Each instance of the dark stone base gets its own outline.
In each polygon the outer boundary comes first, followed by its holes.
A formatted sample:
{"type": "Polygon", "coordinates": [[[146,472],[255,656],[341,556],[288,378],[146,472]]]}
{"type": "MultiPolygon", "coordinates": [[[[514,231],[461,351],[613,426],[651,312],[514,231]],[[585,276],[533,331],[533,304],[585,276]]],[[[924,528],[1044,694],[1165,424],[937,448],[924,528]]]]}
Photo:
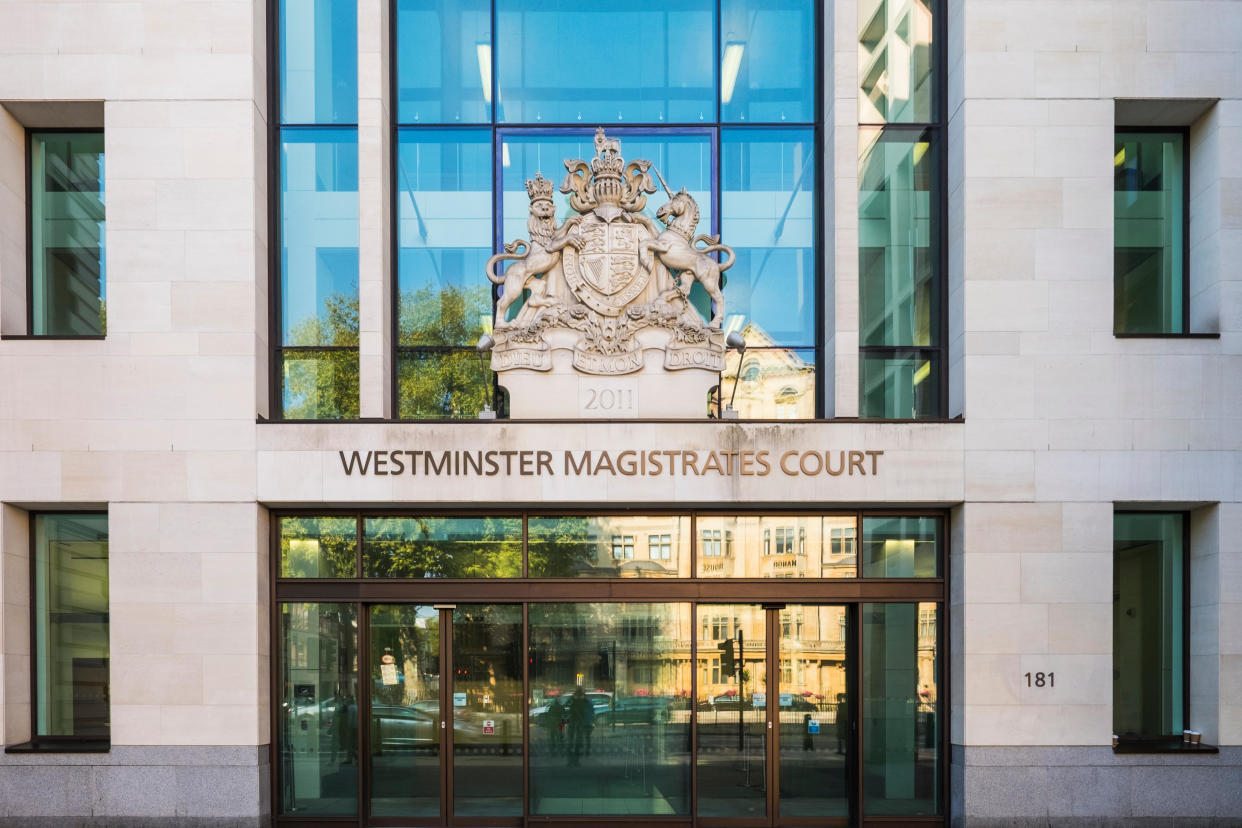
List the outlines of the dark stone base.
{"type": "Polygon", "coordinates": [[[951,748],[952,825],[957,828],[1156,828],[1242,828],[1242,747],[1221,747],[1219,754],[1114,754],[1110,747],[955,747],[951,748]]]}
{"type": "Polygon", "coordinates": [[[0,817],[0,826],[19,828],[267,828],[271,823],[269,818],[228,818],[156,817],[90,817],[74,818],[52,817],[11,817],[0,817]]]}
{"type": "Polygon", "coordinates": [[[270,824],[268,747],[234,747],[114,746],[108,753],[0,753],[0,826],[55,826],[59,828],[145,828],[164,825],[182,828],[254,828],[270,824]]]}

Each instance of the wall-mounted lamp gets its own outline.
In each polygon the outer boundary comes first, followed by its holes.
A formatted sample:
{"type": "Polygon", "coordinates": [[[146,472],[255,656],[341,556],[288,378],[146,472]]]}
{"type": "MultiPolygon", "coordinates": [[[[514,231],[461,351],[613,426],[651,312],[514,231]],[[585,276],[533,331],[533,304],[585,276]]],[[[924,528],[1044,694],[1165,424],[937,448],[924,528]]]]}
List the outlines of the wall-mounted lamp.
{"type": "MultiPolygon", "coordinates": [[[[485,332],[476,343],[476,351],[479,358],[481,374],[484,382],[487,382],[487,362],[495,343],[494,338],[485,332]]],[[[498,417],[491,403],[494,389],[488,394],[488,400],[484,405],[483,410],[478,413],[478,419],[487,420],[493,420],[498,417]]]]}
{"type": "Polygon", "coordinates": [[[736,350],[739,354],[738,368],[729,402],[721,416],[724,419],[739,419],[739,414],[732,405],[736,395],[737,387],[740,381],[742,370],[742,364],[746,348],[746,344],[742,335],[736,331],[732,331],[727,336],[725,342],[727,349],[736,350]]]}

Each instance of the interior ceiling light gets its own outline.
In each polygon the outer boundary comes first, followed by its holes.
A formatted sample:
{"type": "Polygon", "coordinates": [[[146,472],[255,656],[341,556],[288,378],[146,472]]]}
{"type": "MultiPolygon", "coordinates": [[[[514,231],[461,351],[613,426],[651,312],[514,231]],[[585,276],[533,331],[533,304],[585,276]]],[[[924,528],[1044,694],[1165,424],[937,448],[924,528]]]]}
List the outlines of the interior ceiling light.
{"type": "Polygon", "coordinates": [[[744,51],[745,43],[741,41],[727,41],[725,47],[722,63],[722,102],[726,104],[731,102],[744,51]]]}

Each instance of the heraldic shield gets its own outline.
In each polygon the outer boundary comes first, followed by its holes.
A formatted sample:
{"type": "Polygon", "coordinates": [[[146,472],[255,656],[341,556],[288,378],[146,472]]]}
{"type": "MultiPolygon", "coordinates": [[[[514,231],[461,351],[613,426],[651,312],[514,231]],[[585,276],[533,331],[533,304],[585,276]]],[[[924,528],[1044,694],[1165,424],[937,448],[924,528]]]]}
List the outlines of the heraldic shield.
{"type": "Polygon", "coordinates": [[[651,275],[639,265],[639,242],[652,236],[643,225],[618,222],[606,222],[593,214],[586,217],[579,225],[579,235],[583,243],[580,251],[569,247],[565,251],[563,261],[564,274],[569,287],[582,302],[603,315],[616,316],[644,290],[651,275]]]}
{"type": "Polygon", "coordinates": [[[605,377],[640,373],[653,392],[642,416],[700,416],[707,389],[718,382],[724,363],[722,273],[734,264],[733,252],[716,237],[695,234],[701,210],[685,188],[673,193],[649,160],[624,161],[619,140],[607,137],[601,127],[594,136],[595,158],[565,160],[567,174],[559,189],[567,196],[571,213],[559,226],[552,182],[538,174],[525,182],[530,199],[529,240],[515,240],[487,262],[486,277],[501,288],[493,327],[491,369],[508,373],[502,383],[509,389],[511,414],[518,416],[553,416],[548,406],[579,398],[577,375],[605,377]],[[711,300],[711,319],[705,319],[688,298],[696,282],[711,300]],[[647,195],[656,192],[653,171],[669,199],[651,216],[646,213],[647,195]],[[531,384],[540,371],[561,377],[561,385],[550,378],[531,384]],[[652,351],[663,355],[658,367],[647,363],[652,351]]]}

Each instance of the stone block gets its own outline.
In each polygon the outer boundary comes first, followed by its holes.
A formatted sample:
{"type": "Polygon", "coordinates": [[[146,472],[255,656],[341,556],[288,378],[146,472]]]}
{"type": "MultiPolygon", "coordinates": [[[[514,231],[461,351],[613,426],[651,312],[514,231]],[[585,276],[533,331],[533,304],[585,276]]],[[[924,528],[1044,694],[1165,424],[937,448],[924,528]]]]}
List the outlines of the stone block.
{"type": "Polygon", "coordinates": [[[167,794],[173,789],[176,770],[172,767],[155,767],[147,765],[121,765],[117,766],[101,766],[93,768],[92,779],[94,788],[93,813],[97,816],[148,817],[172,816],[176,814],[175,799],[167,794]]]}
{"type": "Polygon", "coordinates": [[[1022,555],[1022,598],[1023,602],[1068,603],[1076,604],[1111,602],[1112,580],[1112,552],[1106,553],[1072,553],[1050,554],[1028,553],[1022,555]]]}

